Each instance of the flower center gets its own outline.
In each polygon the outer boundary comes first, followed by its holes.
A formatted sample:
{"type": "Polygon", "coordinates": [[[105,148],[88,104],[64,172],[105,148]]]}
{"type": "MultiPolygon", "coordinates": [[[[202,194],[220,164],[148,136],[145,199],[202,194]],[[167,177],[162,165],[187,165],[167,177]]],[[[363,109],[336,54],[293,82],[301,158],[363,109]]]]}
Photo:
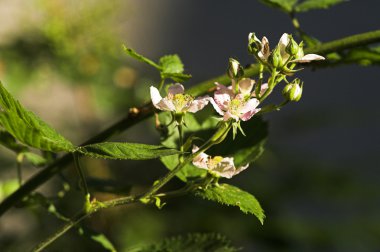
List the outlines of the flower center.
{"type": "Polygon", "coordinates": [[[217,167],[219,163],[223,160],[223,157],[219,156],[216,156],[212,158],[211,157],[209,158],[207,164],[209,169],[213,169],[217,167]]]}
{"type": "Polygon", "coordinates": [[[172,101],[176,111],[179,112],[186,112],[191,103],[194,99],[191,95],[185,94],[176,94],[170,97],[169,97],[172,101]]]}
{"type": "Polygon", "coordinates": [[[240,100],[241,99],[234,98],[230,103],[228,107],[230,113],[234,115],[239,115],[239,113],[241,109],[244,104],[244,101],[240,100]]]}

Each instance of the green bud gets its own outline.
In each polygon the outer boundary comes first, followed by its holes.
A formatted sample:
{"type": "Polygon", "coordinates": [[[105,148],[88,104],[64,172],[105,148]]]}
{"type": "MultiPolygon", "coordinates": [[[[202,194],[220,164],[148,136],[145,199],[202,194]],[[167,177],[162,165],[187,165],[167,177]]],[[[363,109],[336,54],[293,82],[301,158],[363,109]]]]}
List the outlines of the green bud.
{"type": "Polygon", "coordinates": [[[282,57],[279,49],[276,47],[269,57],[268,60],[269,64],[273,66],[275,68],[279,68],[281,67],[283,63],[282,61],[282,57]]]}
{"type": "Polygon", "coordinates": [[[303,83],[301,83],[300,79],[296,78],[294,81],[286,85],[283,90],[282,93],[285,99],[286,99],[289,101],[293,101],[297,102],[301,99],[303,88],[303,83]]]}
{"type": "Polygon", "coordinates": [[[287,53],[292,56],[296,56],[298,53],[300,48],[296,41],[293,39],[292,35],[289,35],[289,42],[285,49],[286,53],[287,53]]]}
{"type": "Polygon", "coordinates": [[[256,37],[255,33],[250,33],[248,37],[248,52],[252,54],[254,54],[262,49],[262,45],[260,40],[256,37]]]}
{"type": "Polygon", "coordinates": [[[230,78],[236,80],[240,80],[244,75],[244,71],[242,67],[238,61],[232,58],[229,59],[229,64],[227,73],[230,78]]]}

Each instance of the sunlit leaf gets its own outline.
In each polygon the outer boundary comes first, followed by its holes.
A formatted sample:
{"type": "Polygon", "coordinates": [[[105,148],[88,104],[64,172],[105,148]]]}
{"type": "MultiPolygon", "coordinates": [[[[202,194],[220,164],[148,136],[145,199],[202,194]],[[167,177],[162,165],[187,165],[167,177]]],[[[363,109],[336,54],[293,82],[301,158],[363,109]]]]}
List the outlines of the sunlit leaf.
{"type": "Polygon", "coordinates": [[[106,142],[105,142],[103,143],[93,144],[84,146],[80,148],[80,152],[85,155],[96,158],[111,159],[121,159],[142,160],[153,159],[158,158],[164,156],[172,155],[180,153],[180,152],[174,149],[166,148],[163,146],[150,145],[137,143],[106,142]]]}
{"type": "Polygon", "coordinates": [[[162,73],[162,77],[165,78],[169,78],[177,82],[183,82],[189,80],[192,76],[190,74],[176,73],[162,73]]]}
{"type": "Polygon", "coordinates": [[[184,66],[181,60],[177,54],[173,54],[175,55],[166,55],[160,58],[159,63],[159,64],[161,67],[163,72],[168,73],[183,73],[184,69],[184,66]]]}
{"type": "Polygon", "coordinates": [[[305,0],[295,6],[295,8],[294,8],[296,12],[305,12],[310,10],[319,9],[324,9],[331,8],[329,7],[348,1],[346,0],[305,0]]]}
{"type": "Polygon", "coordinates": [[[179,251],[184,252],[235,252],[240,250],[231,245],[231,241],[230,241],[224,236],[219,234],[209,233],[210,234],[193,233],[186,236],[180,236],[164,239],[163,241],[156,243],[147,245],[137,246],[133,248],[128,249],[128,251],[133,252],[167,252],[171,251],[175,252],[179,251]]]}
{"type": "Polygon", "coordinates": [[[293,7],[297,2],[299,0],[260,0],[260,1],[269,6],[275,8],[279,9],[284,12],[288,13],[292,12],[293,7]]]}
{"type": "Polygon", "coordinates": [[[43,166],[47,164],[47,160],[43,157],[37,154],[30,152],[23,152],[19,154],[21,155],[33,165],[39,167],[43,166]]]}
{"type": "Polygon", "coordinates": [[[242,190],[234,186],[227,184],[221,184],[209,186],[205,189],[196,191],[194,194],[208,200],[215,201],[222,204],[230,206],[237,206],[241,211],[245,213],[254,214],[259,220],[263,224],[265,217],[264,211],[261,207],[260,204],[254,196],[249,193],[242,190]]]}
{"type": "Polygon", "coordinates": [[[27,145],[40,149],[54,152],[63,151],[73,152],[76,148],[72,143],[59,134],[52,128],[31,112],[27,110],[16,100],[10,94],[0,82],[0,105],[3,110],[0,114],[0,125],[19,141],[27,145]]]}

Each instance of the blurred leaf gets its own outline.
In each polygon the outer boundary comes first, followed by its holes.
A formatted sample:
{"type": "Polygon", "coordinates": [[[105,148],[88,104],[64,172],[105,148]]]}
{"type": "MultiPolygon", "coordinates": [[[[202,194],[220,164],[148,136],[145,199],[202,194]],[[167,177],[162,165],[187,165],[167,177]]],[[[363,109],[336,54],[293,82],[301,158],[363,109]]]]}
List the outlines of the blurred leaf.
{"type": "Polygon", "coordinates": [[[19,141],[25,144],[39,149],[56,152],[61,151],[66,151],[71,152],[75,151],[75,146],[69,141],[59,134],[52,128],[31,112],[26,110],[18,101],[16,101],[0,82],[0,104],[3,110],[0,115],[0,124],[19,141]]]}
{"type": "Polygon", "coordinates": [[[161,71],[162,70],[161,66],[160,66],[151,60],[139,54],[135,51],[133,49],[129,48],[124,45],[123,44],[123,48],[126,53],[130,56],[153,67],[161,71]]]}
{"type": "Polygon", "coordinates": [[[307,46],[308,47],[313,47],[318,45],[322,43],[318,40],[318,39],[307,34],[303,32],[301,34],[302,41],[303,40],[307,46]]]}
{"type": "Polygon", "coordinates": [[[43,166],[47,164],[47,160],[43,157],[37,154],[30,152],[24,152],[20,153],[23,157],[27,159],[32,165],[39,167],[43,166]]]}
{"type": "Polygon", "coordinates": [[[263,3],[271,7],[279,9],[284,12],[287,13],[288,13],[292,12],[293,8],[293,7],[297,2],[299,0],[259,0],[263,3]]]}
{"type": "Polygon", "coordinates": [[[159,243],[147,245],[137,246],[128,250],[128,251],[133,252],[175,252],[179,251],[184,252],[235,252],[240,250],[231,246],[231,241],[224,236],[219,234],[209,233],[211,234],[192,233],[194,234],[189,234],[185,237],[183,236],[179,236],[171,238],[168,238],[159,243]]]}
{"type": "Polygon", "coordinates": [[[197,190],[195,193],[196,196],[200,196],[204,199],[206,199],[230,206],[235,206],[239,207],[242,212],[247,213],[254,214],[259,220],[263,224],[265,217],[264,211],[261,207],[260,204],[254,196],[249,193],[242,190],[234,186],[227,184],[219,184],[210,186],[203,190],[197,190]]]}
{"type": "Polygon", "coordinates": [[[174,55],[166,55],[160,58],[159,63],[164,73],[183,73],[184,70],[184,66],[181,60],[177,54],[172,54],[174,55]]]}
{"type": "Polygon", "coordinates": [[[85,155],[90,157],[108,159],[122,159],[143,160],[159,158],[159,157],[172,155],[180,153],[178,150],[166,148],[163,146],[150,145],[137,143],[131,143],[109,142],[105,142],[103,143],[93,144],[84,146],[80,148],[80,152],[85,155]]]}
{"type": "Polygon", "coordinates": [[[98,243],[105,249],[108,251],[115,252],[117,251],[112,243],[104,234],[96,232],[88,228],[82,227],[80,228],[79,229],[79,234],[85,236],[85,237],[94,241],[98,243]]]}
{"type": "Polygon", "coordinates": [[[330,7],[347,1],[348,0],[305,0],[295,6],[295,8],[294,8],[296,12],[305,12],[310,10],[319,9],[326,9],[330,7]]]}

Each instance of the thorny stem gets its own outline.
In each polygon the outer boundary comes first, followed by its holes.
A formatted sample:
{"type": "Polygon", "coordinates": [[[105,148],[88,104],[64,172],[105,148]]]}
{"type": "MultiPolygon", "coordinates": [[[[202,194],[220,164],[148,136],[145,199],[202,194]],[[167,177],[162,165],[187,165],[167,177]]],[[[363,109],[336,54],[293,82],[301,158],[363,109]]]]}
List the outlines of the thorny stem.
{"type": "MultiPolygon", "coordinates": [[[[67,154],[62,157],[51,164],[27,181],[17,190],[3,201],[0,205],[0,216],[35,189],[65,168],[68,164],[72,162],[72,154],[67,154]]],[[[380,42],[380,30],[373,31],[351,36],[325,43],[324,43],[305,49],[305,54],[312,53],[325,55],[332,52],[336,52],[361,46],[365,46],[373,43],[380,42]]],[[[137,112],[132,111],[124,118],[103,131],[86,142],[83,145],[94,143],[101,142],[116,134],[117,134],[127,129],[141,121],[147,118],[153,114],[153,108],[150,102],[138,108],[135,108],[137,112]]],[[[218,82],[221,84],[229,84],[230,80],[226,74],[218,77],[202,82],[187,91],[193,96],[197,96],[210,91],[214,88],[213,82],[218,82]]],[[[253,65],[245,70],[245,74],[247,77],[256,76],[259,71],[258,65],[253,65]]]]}

